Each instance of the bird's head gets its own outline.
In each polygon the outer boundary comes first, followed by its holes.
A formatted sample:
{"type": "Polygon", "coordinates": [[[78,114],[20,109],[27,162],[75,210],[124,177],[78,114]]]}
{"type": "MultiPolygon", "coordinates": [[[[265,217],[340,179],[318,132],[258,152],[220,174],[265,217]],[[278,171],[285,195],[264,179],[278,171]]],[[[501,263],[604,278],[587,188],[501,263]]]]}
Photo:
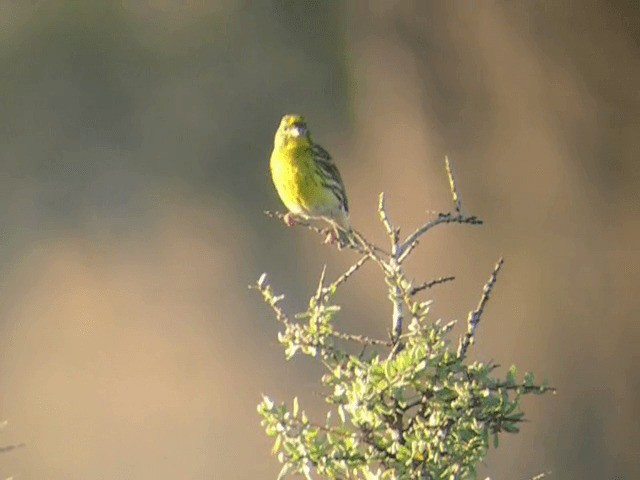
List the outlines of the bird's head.
{"type": "Polygon", "coordinates": [[[289,142],[304,143],[310,143],[311,141],[310,134],[306,122],[302,116],[294,114],[288,114],[283,116],[276,134],[276,142],[281,142],[285,144],[289,142]]]}

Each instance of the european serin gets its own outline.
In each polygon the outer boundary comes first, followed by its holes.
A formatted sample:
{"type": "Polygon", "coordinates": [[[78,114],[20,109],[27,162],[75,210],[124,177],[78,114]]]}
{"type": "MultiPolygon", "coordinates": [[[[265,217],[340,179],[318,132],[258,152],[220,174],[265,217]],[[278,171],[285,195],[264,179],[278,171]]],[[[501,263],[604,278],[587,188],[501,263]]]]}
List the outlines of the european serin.
{"type": "MultiPolygon", "coordinates": [[[[275,135],[274,146],[270,159],[270,168],[273,181],[280,198],[291,214],[304,218],[322,219],[332,224],[341,244],[348,242],[347,232],[351,232],[348,202],[344,185],[339,172],[328,152],[312,140],[306,122],[301,115],[288,114],[283,117],[275,135]]],[[[289,213],[285,219],[289,225],[293,222],[289,213]]]]}

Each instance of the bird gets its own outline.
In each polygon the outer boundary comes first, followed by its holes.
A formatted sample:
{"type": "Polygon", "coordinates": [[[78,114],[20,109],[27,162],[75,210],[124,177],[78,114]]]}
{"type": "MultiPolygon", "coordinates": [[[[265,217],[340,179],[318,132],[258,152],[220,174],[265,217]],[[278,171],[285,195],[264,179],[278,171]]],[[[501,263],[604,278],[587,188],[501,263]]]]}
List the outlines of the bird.
{"type": "Polygon", "coordinates": [[[326,241],[332,243],[338,240],[338,247],[350,243],[349,236],[352,230],[349,218],[349,205],[343,180],[330,154],[320,145],[314,142],[305,119],[299,114],[286,114],[282,118],[275,134],[273,150],[270,157],[270,168],[272,179],[279,197],[289,212],[284,218],[288,226],[295,224],[295,217],[306,219],[321,219],[329,223],[333,228],[332,234],[327,237],[326,241]]]}

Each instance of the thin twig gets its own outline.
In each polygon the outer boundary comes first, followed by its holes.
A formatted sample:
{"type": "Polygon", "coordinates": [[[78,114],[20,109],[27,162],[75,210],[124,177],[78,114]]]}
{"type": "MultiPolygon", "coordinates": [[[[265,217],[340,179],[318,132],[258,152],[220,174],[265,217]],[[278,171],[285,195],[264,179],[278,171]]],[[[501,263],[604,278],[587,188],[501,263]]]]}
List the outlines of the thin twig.
{"type": "Polygon", "coordinates": [[[445,155],[445,166],[449,182],[450,189],[455,208],[456,215],[449,213],[442,213],[438,214],[437,218],[427,222],[419,228],[402,243],[398,245],[397,252],[398,250],[398,263],[401,263],[417,245],[419,238],[429,230],[437,225],[444,223],[455,223],[478,224],[483,223],[476,217],[463,215],[462,210],[461,198],[458,193],[450,161],[445,155]]]}
{"type": "Polygon", "coordinates": [[[431,288],[434,286],[454,280],[456,278],[453,276],[448,276],[446,277],[440,277],[431,281],[422,283],[422,284],[414,287],[409,291],[409,295],[413,296],[423,290],[431,288]]]}
{"type": "Polygon", "coordinates": [[[419,238],[429,230],[440,224],[449,223],[454,223],[478,225],[483,223],[481,220],[474,216],[468,217],[461,214],[455,215],[451,213],[440,213],[437,218],[434,219],[427,222],[417,229],[399,246],[400,252],[397,262],[402,263],[415,247],[417,246],[419,238]]]}
{"type": "MultiPolygon", "coordinates": [[[[298,216],[293,216],[295,219],[293,225],[303,227],[324,237],[325,239],[324,243],[332,243],[325,240],[334,232],[337,227],[331,222],[328,219],[327,221],[331,226],[331,228],[323,228],[313,224],[306,219],[298,216]]],[[[264,214],[271,218],[280,220],[288,226],[293,224],[287,222],[287,214],[282,212],[265,210],[264,214]]],[[[340,251],[344,247],[348,247],[361,253],[365,253],[364,248],[356,243],[352,242],[343,242],[337,241],[335,243],[340,251]]]]}
{"type": "Polygon", "coordinates": [[[467,321],[467,331],[461,339],[458,351],[458,357],[461,358],[465,356],[468,348],[473,341],[476,328],[479,323],[485,307],[490,297],[491,292],[497,279],[497,276],[505,260],[501,257],[496,264],[492,273],[488,281],[483,288],[483,292],[476,309],[470,312],[469,313],[467,321]]]}
{"type": "Polygon", "coordinates": [[[392,255],[395,255],[398,246],[399,238],[399,229],[393,227],[389,219],[388,215],[386,211],[385,201],[385,197],[382,191],[379,196],[378,210],[379,216],[388,235],[389,235],[392,248],[392,255]]]}
{"type": "Polygon", "coordinates": [[[379,254],[390,256],[390,253],[374,244],[367,241],[363,235],[358,231],[353,228],[351,228],[350,234],[354,237],[357,242],[359,242],[358,246],[363,248],[361,249],[355,248],[362,253],[366,253],[370,254],[373,258],[379,258],[379,254]]]}
{"type": "Polygon", "coordinates": [[[461,200],[457,190],[453,173],[451,165],[448,156],[445,156],[445,163],[446,171],[448,176],[449,184],[456,211],[461,215],[462,212],[461,200]]]}
{"type": "Polygon", "coordinates": [[[391,346],[391,342],[372,338],[364,335],[358,335],[345,333],[332,330],[330,333],[332,336],[340,339],[350,341],[364,345],[368,345],[372,346],[376,345],[381,346],[391,346]]]}
{"type": "MultiPolygon", "coordinates": [[[[262,295],[265,301],[270,307],[274,313],[277,320],[287,328],[292,328],[293,323],[280,307],[279,303],[284,299],[284,295],[274,295],[270,285],[267,282],[267,275],[263,273],[254,286],[253,284],[249,288],[258,290],[262,295]]],[[[371,338],[364,336],[348,334],[331,330],[329,333],[333,337],[355,342],[366,345],[388,345],[388,342],[371,338]]],[[[336,351],[332,346],[305,342],[297,340],[298,345],[315,348],[336,359],[338,358],[336,351]]],[[[314,297],[319,302],[326,289],[323,285],[326,271],[326,265],[322,272],[317,291],[314,297]]]]}
{"type": "MultiPolygon", "coordinates": [[[[379,264],[384,271],[385,265],[383,260],[378,253],[389,255],[385,250],[377,246],[366,241],[362,235],[353,228],[349,233],[351,241],[342,243],[336,242],[339,251],[344,247],[354,250],[361,254],[367,254],[379,264]]],[[[325,238],[325,244],[327,238],[337,227],[332,223],[327,220],[332,228],[323,228],[314,224],[303,218],[299,217],[295,217],[295,221],[294,226],[299,226],[305,228],[318,234],[325,238]]],[[[290,225],[286,220],[288,215],[282,212],[266,210],[263,213],[270,218],[280,220],[288,226],[290,225]]]]}
{"type": "MultiPolygon", "coordinates": [[[[329,229],[319,227],[305,220],[296,217],[295,225],[303,227],[322,235],[326,235],[329,229]]],[[[274,219],[278,219],[284,222],[286,214],[281,212],[265,210],[264,213],[267,216],[274,219]]]]}
{"type": "Polygon", "coordinates": [[[368,255],[362,257],[355,263],[346,271],[332,283],[324,289],[335,289],[343,283],[344,283],[358,270],[372,257],[368,255]]]}
{"type": "Polygon", "coordinates": [[[528,480],[541,480],[541,479],[551,475],[553,473],[550,471],[546,471],[548,472],[543,472],[534,476],[535,477],[532,477],[528,480]]]}
{"type": "Polygon", "coordinates": [[[315,296],[316,301],[319,302],[326,291],[326,289],[324,286],[324,282],[326,274],[326,263],[323,267],[318,284],[317,290],[315,296]]]}
{"type": "Polygon", "coordinates": [[[0,453],[4,453],[12,450],[25,447],[27,445],[24,443],[20,443],[20,444],[0,446],[0,453]]]}
{"type": "MultiPolygon", "coordinates": [[[[332,283],[324,288],[324,281],[326,269],[326,264],[323,269],[315,298],[319,301],[322,294],[326,294],[336,289],[339,285],[343,283],[369,260],[373,257],[369,255],[362,257],[346,271],[332,283]]],[[[377,339],[374,339],[364,335],[356,335],[332,330],[330,333],[333,337],[362,344],[363,345],[373,345],[390,346],[390,342],[377,339]]]]}
{"type": "Polygon", "coordinates": [[[497,382],[496,384],[488,388],[489,391],[496,392],[502,390],[515,391],[519,391],[526,394],[532,393],[543,392],[550,392],[555,395],[557,392],[557,388],[543,385],[526,385],[522,383],[513,385],[501,382],[497,382]]]}
{"type": "Polygon", "coordinates": [[[257,289],[262,295],[265,301],[271,308],[274,312],[278,321],[284,324],[290,324],[289,318],[279,306],[279,302],[284,299],[284,295],[274,295],[269,284],[267,282],[267,277],[266,273],[263,273],[258,280],[255,285],[251,285],[249,288],[257,289]]]}
{"type": "Polygon", "coordinates": [[[394,230],[387,215],[385,205],[385,196],[383,191],[379,195],[378,210],[381,221],[387,233],[392,236],[394,230]]]}

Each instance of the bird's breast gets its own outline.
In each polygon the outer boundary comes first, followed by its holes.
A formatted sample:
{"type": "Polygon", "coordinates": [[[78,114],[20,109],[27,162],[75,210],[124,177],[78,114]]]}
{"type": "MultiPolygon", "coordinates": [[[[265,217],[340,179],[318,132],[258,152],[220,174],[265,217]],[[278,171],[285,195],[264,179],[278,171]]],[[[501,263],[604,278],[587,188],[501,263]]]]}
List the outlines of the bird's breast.
{"type": "Polygon", "coordinates": [[[308,214],[312,212],[322,194],[322,188],[315,172],[311,151],[307,148],[294,147],[274,150],[270,162],[271,172],[276,189],[285,206],[294,213],[303,214],[308,214]]]}

